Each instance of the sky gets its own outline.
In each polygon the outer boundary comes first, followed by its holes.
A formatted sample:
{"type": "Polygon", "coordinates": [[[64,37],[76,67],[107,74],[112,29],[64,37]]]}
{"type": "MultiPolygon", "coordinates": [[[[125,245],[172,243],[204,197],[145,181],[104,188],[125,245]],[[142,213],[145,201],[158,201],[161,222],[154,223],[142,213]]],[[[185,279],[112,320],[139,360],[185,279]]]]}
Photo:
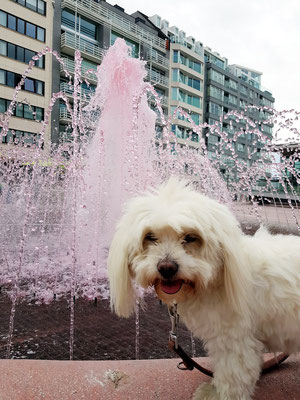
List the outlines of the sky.
{"type": "MultiPolygon", "coordinates": [[[[124,8],[126,13],[130,14],[138,10],[149,16],[156,14],[169,21],[170,26],[176,25],[180,29],[186,32],[187,36],[192,36],[224,57],[228,58],[230,64],[239,64],[263,72],[262,81],[262,86],[270,90],[275,98],[275,108],[279,111],[286,109],[295,109],[300,112],[300,0],[188,0],[116,0],[117,4],[124,8]]],[[[112,4],[116,4],[112,1],[108,0],[112,4]]]]}

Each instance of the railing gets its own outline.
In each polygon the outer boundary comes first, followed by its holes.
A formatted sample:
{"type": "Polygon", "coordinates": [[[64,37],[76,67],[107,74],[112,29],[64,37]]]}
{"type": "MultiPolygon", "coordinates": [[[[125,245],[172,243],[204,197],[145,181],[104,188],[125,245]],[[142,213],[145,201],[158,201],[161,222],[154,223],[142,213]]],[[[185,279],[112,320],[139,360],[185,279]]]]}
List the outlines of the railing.
{"type": "Polygon", "coordinates": [[[59,118],[62,119],[71,121],[72,120],[72,116],[71,115],[68,111],[66,107],[60,107],[59,112],[59,118]]]}
{"type": "Polygon", "coordinates": [[[152,34],[146,30],[131,22],[117,13],[92,0],[63,0],[62,4],[62,8],[67,7],[74,9],[76,8],[77,12],[86,16],[100,23],[121,31],[126,33],[126,36],[130,36],[134,38],[160,48],[166,50],[166,41],[152,34]]]}
{"type": "Polygon", "coordinates": [[[168,87],[169,85],[169,79],[163,75],[160,74],[154,71],[148,70],[147,77],[148,80],[152,82],[157,83],[163,86],[168,87]]]}
{"type": "Polygon", "coordinates": [[[101,47],[97,45],[87,41],[75,35],[68,32],[64,32],[61,36],[61,47],[70,47],[75,50],[76,49],[80,50],[81,52],[89,55],[92,56],[98,60],[101,60],[103,56],[104,52],[104,51],[101,47]]]}
{"type": "MultiPolygon", "coordinates": [[[[60,91],[61,91],[67,95],[74,97],[73,96],[74,92],[74,88],[73,86],[68,84],[68,83],[67,83],[64,82],[60,83],[60,91]]],[[[81,87],[80,95],[81,99],[85,100],[89,100],[91,96],[92,94],[93,96],[93,91],[81,87]]]]}
{"type": "MultiPolygon", "coordinates": [[[[82,78],[92,81],[96,83],[97,81],[96,71],[95,69],[95,73],[91,70],[93,69],[83,65],[82,64],[81,69],[82,78]]],[[[75,63],[74,61],[67,58],[62,58],[63,63],[64,61],[65,68],[69,73],[74,74],[75,70],[75,63]]],[[[60,72],[63,73],[64,71],[63,67],[60,63],[60,72]]]]}
{"type": "Polygon", "coordinates": [[[150,61],[154,62],[167,69],[169,68],[169,60],[165,57],[155,51],[151,50],[147,55],[147,60],[150,61]]]}

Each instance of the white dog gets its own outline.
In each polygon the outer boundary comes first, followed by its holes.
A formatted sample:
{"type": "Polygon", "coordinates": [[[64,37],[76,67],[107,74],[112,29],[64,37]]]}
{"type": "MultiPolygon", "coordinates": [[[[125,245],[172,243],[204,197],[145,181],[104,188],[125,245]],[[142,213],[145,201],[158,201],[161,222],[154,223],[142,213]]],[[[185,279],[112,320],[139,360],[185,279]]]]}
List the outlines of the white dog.
{"type": "Polygon", "coordinates": [[[154,286],[159,298],[169,306],[177,301],[180,317],[192,333],[203,340],[209,355],[214,361],[214,376],[211,382],[199,386],[194,395],[194,399],[247,400],[251,398],[260,373],[264,348],[273,351],[295,352],[300,350],[300,237],[289,235],[271,235],[263,227],[252,237],[243,234],[236,219],[227,207],[187,187],[184,183],[172,178],[168,183],[157,190],[131,200],[119,224],[111,245],[108,261],[112,307],[119,316],[128,317],[135,309],[136,297],[133,280],[145,288],[154,286]]]}

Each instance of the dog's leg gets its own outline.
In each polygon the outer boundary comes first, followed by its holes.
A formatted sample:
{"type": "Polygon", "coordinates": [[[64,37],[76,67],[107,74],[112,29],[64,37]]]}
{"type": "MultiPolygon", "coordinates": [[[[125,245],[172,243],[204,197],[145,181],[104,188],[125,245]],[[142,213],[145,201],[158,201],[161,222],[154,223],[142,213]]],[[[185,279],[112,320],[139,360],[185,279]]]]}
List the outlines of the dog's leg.
{"type": "Polygon", "coordinates": [[[227,336],[218,338],[207,343],[208,354],[212,357],[214,364],[214,377],[210,383],[206,383],[199,386],[194,394],[193,400],[250,400],[255,388],[255,384],[259,377],[262,361],[262,357],[263,345],[258,341],[250,336],[242,336],[234,339],[227,336]]]}

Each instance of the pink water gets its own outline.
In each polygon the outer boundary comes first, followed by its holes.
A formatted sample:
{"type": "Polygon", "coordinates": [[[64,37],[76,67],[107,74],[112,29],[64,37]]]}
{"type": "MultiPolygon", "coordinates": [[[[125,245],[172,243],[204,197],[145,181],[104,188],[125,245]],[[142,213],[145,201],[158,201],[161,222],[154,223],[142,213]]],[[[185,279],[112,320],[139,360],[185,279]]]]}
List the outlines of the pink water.
{"type": "MultiPolygon", "coordinates": [[[[236,210],[245,203],[247,197],[252,198],[263,191],[257,187],[257,178],[263,176],[266,182],[266,190],[276,195],[276,188],[266,172],[269,157],[273,158],[274,144],[258,130],[258,124],[246,118],[243,112],[232,112],[231,118],[245,121],[246,131],[238,131],[230,138],[222,129],[222,120],[213,126],[193,124],[193,130],[200,138],[196,149],[188,139],[183,147],[170,129],[173,117],[165,121],[157,92],[146,80],[145,61],[129,57],[130,50],[123,40],[118,39],[108,51],[97,71],[98,85],[94,96],[88,105],[81,103],[79,95],[81,82],[85,79],[81,75],[81,57],[78,51],[75,56],[75,68],[73,106],[63,92],[54,94],[45,117],[38,146],[25,153],[21,145],[8,145],[12,155],[1,160],[0,179],[2,193],[0,197],[0,284],[6,294],[11,296],[12,304],[9,327],[8,356],[13,332],[13,323],[17,298],[46,303],[64,296],[69,296],[71,307],[70,342],[70,355],[72,359],[75,309],[73,299],[80,296],[90,299],[108,297],[105,260],[114,228],[126,200],[135,194],[162,182],[172,175],[182,176],[205,194],[231,206],[236,210]],[[59,99],[63,100],[72,118],[73,143],[60,145],[50,158],[42,148],[43,137],[54,103],[59,99]],[[246,161],[239,159],[236,149],[236,137],[243,134],[253,134],[253,141],[264,141],[266,151],[257,162],[249,167],[246,161]],[[202,131],[205,127],[220,137],[214,159],[209,158],[202,131]],[[163,121],[162,138],[155,139],[156,113],[149,108],[149,96],[156,99],[157,109],[163,121]],[[226,166],[226,180],[219,173],[223,160],[225,146],[232,151],[232,164],[226,166]],[[70,159],[64,158],[61,153],[69,147],[70,159]],[[241,201],[232,203],[235,197],[241,201]]],[[[271,113],[270,120],[277,124],[276,136],[287,131],[299,140],[300,136],[296,123],[300,113],[294,110],[275,111],[270,109],[271,113]]],[[[285,169],[300,183],[299,174],[288,159],[284,159],[273,166],[285,193],[293,200],[299,200],[299,194],[283,176],[285,169]]],[[[248,203],[250,212],[242,217],[246,223],[252,215],[257,223],[264,220],[263,208],[254,203],[248,203]]],[[[2,119],[2,136],[7,135],[11,113],[22,83],[17,88],[9,111],[2,119]]],[[[289,200],[291,218],[290,227],[300,230],[298,205],[289,200]]],[[[34,60],[24,74],[24,78],[31,72],[34,60]]],[[[192,122],[190,115],[179,109],[180,113],[192,122]]],[[[248,154],[249,160],[256,151],[255,147],[248,154]]],[[[293,157],[299,160],[299,148],[293,157]]],[[[39,54],[52,53],[49,48],[39,54]]],[[[222,117],[229,123],[230,115],[222,117]]],[[[70,74],[65,70],[66,76],[71,79],[70,74]]],[[[58,55],[53,55],[61,62],[58,55]]]]}

